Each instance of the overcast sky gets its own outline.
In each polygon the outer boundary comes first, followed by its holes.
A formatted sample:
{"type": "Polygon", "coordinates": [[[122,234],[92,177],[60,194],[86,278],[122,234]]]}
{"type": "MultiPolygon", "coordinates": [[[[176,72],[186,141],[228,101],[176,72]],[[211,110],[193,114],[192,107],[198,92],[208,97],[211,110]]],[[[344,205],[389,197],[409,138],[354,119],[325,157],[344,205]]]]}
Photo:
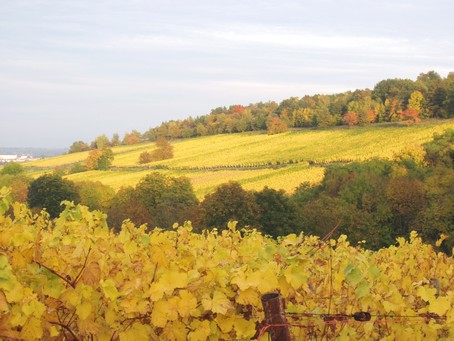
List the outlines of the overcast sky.
{"type": "Polygon", "coordinates": [[[143,132],[165,121],[207,114],[215,107],[283,99],[308,94],[340,92],[360,88],[373,88],[378,81],[389,78],[415,78],[422,72],[434,70],[444,77],[454,69],[454,0],[413,1],[393,0],[278,0],[53,0],[0,0],[0,147],[69,147],[75,140],[92,141],[97,135],[118,133],[122,136],[133,129],[143,132]]]}

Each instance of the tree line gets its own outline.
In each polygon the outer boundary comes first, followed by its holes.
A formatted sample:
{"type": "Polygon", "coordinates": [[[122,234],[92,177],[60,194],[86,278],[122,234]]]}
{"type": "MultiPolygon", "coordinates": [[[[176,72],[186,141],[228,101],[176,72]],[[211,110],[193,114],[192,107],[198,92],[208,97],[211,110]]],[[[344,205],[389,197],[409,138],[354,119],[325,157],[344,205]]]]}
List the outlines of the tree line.
{"type": "Polygon", "coordinates": [[[285,132],[289,129],[308,127],[317,127],[321,128],[339,125],[367,125],[375,123],[404,121],[410,124],[429,118],[454,118],[454,72],[449,73],[446,77],[442,77],[433,70],[419,75],[415,81],[408,79],[388,79],[378,82],[373,89],[362,89],[329,95],[318,94],[313,96],[293,97],[284,100],[279,103],[272,101],[245,105],[236,105],[214,108],[209,114],[185,119],[165,122],[142,133],[136,130],[125,133],[122,140],[117,132],[110,140],[106,135],[100,135],[90,143],[76,141],[69,148],[70,153],[113,146],[134,144],[147,141],[155,141],[159,136],[169,139],[186,138],[218,134],[254,131],[266,131],[270,134],[285,132]]]}
{"type": "Polygon", "coordinates": [[[393,244],[397,236],[406,236],[412,230],[416,230],[429,242],[435,243],[441,233],[448,236],[441,246],[443,251],[450,253],[454,244],[454,129],[435,136],[432,142],[406,149],[390,160],[380,159],[328,166],[323,181],[316,187],[304,182],[291,194],[266,187],[260,191],[247,191],[237,182],[232,181],[221,185],[213,192],[200,201],[196,197],[189,179],[185,177],[174,178],[155,171],[146,176],[135,186],[123,187],[117,193],[111,188],[99,182],[88,181],[75,183],[64,179],[57,174],[48,174],[32,180],[23,175],[22,166],[13,163],[4,166],[0,175],[0,186],[9,186],[15,200],[25,202],[34,210],[45,208],[51,217],[57,217],[63,209],[62,200],[72,201],[106,213],[111,227],[119,229],[124,220],[129,219],[137,225],[146,224],[151,229],[155,227],[169,229],[175,224],[190,220],[199,232],[207,228],[226,228],[229,221],[237,221],[240,227],[254,227],[266,234],[276,237],[299,232],[323,236],[337,226],[335,236],[346,233],[352,243],[364,242],[365,247],[376,249],[393,244]]]}

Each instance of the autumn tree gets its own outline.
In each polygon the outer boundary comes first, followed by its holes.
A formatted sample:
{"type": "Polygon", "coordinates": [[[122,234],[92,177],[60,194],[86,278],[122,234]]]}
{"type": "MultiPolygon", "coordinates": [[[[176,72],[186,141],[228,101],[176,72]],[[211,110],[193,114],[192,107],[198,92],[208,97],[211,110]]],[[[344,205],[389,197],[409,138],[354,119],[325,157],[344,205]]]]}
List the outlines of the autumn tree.
{"type": "Polygon", "coordinates": [[[432,166],[441,166],[449,168],[454,168],[454,129],[447,129],[444,133],[440,134],[434,134],[433,140],[422,145],[426,152],[425,158],[428,163],[432,166]]]}
{"type": "Polygon", "coordinates": [[[316,105],[312,119],[312,125],[318,127],[324,128],[335,125],[336,121],[335,117],[331,114],[330,109],[330,100],[329,96],[317,95],[316,98],[316,105]]]}
{"type": "Polygon", "coordinates": [[[22,172],[14,174],[5,174],[0,171],[0,188],[5,187],[9,187],[13,201],[21,202],[23,203],[27,201],[28,188],[33,179],[28,176],[23,174],[22,172]]]}
{"type": "Polygon", "coordinates": [[[23,166],[20,164],[16,162],[12,162],[5,164],[1,170],[0,169],[0,174],[7,175],[17,175],[21,174],[25,171],[23,166]]]}
{"type": "Polygon", "coordinates": [[[401,112],[400,115],[401,120],[410,124],[414,123],[418,123],[421,122],[421,119],[420,119],[418,110],[411,108],[407,108],[407,109],[401,112]]]}
{"type": "Polygon", "coordinates": [[[269,122],[267,131],[269,135],[277,134],[282,133],[288,131],[288,127],[286,123],[281,119],[277,117],[273,117],[269,122]]]}
{"type": "Polygon", "coordinates": [[[118,133],[114,133],[112,136],[112,140],[111,138],[110,144],[112,147],[119,146],[121,143],[120,138],[118,133]]]}
{"type": "Polygon", "coordinates": [[[352,126],[357,125],[358,123],[358,117],[356,113],[354,112],[348,112],[343,116],[343,120],[347,125],[352,126]]]}
{"type": "Polygon", "coordinates": [[[108,224],[116,230],[120,230],[123,221],[128,220],[132,221],[137,226],[144,224],[150,224],[153,218],[145,205],[138,197],[134,188],[130,186],[120,188],[113,198],[111,199],[109,207],[107,211],[108,215],[107,218],[108,224]]]}
{"type": "Polygon", "coordinates": [[[152,161],[157,161],[162,160],[169,159],[173,158],[173,147],[171,143],[165,138],[161,136],[156,140],[156,146],[157,148],[151,153],[152,159],[152,161]]]}
{"type": "Polygon", "coordinates": [[[73,153],[86,151],[90,149],[90,148],[85,142],[81,141],[75,141],[70,147],[68,153],[73,153]]]}
{"type": "Polygon", "coordinates": [[[122,141],[122,144],[127,145],[132,145],[141,142],[142,135],[138,131],[134,130],[130,133],[125,133],[124,137],[122,141]]]}
{"type": "Polygon", "coordinates": [[[206,195],[200,205],[203,217],[202,226],[210,228],[216,227],[219,228],[226,228],[228,221],[238,221],[239,226],[254,226],[257,222],[257,217],[259,212],[259,208],[255,201],[255,198],[253,194],[244,190],[238,182],[231,181],[217,187],[217,189],[213,193],[206,195]]]}
{"type": "Polygon", "coordinates": [[[34,208],[40,210],[45,208],[50,215],[51,218],[55,218],[62,212],[64,208],[60,203],[65,200],[77,203],[79,202],[79,195],[74,183],[72,181],[66,180],[59,176],[46,174],[38,178],[30,183],[27,200],[27,202],[30,208],[34,208]]]}
{"type": "Polygon", "coordinates": [[[97,136],[96,138],[92,143],[92,149],[98,149],[102,150],[102,149],[110,147],[110,141],[108,137],[104,134],[97,136]]]}
{"type": "Polygon", "coordinates": [[[257,221],[258,225],[263,233],[275,237],[287,235],[296,231],[296,216],[295,207],[284,190],[277,190],[266,187],[263,190],[255,193],[255,201],[257,204],[259,209],[259,213],[257,221]]]}
{"type": "Polygon", "coordinates": [[[153,157],[152,153],[145,151],[139,155],[139,163],[141,164],[145,164],[150,162],[153,161],[153,157]]]}
{"type": "Polygon", "coordinates": [[[93,210],[99,210],[103,212],[107,212],[111,201],[115,195],[115,191],[109,186],[105,185],[98,181],[83,181],[75,183],[75,185],[79,194],[80,199],[80,203],[87,206],[93,210]]]}
{"type": "Polygon", "coordinates": [[[86,167],[90,170],[106,170],[111,166],[113,159],[114,161],[114,156],[112,150],[109,148],[105,148],[101,150],[97,149],[91,150],[87,158],[86,163],[86,167]]]}
{"type": "Polygon", "coordinates": [[[190,214],[194,209],[198,202],[189,179],[184,177],[174,178],[157,172],[153,172],[145,177],[137,184],[135,188],[127,188],[119,191],[112,201],[109,211],[109,216],[108,220],[118,227],[122,220],[126,219],[130,219],[137,224],[142,224],[147,223],[150,228],[158,227],[165,228],[171,228],[173,224],[177,222],[181,224],[190,219],[190,214]]]}
{"type": "Polygon", "coordinates": [[[293,111],[291,115],[291,120],[293,127],[307,127],[311,126],[312,118],[314,114],[314,113],[313,109],[309,108],[300,108],[298,109],[293,111]]]}
{"type": "Polygon", "coordinates": [[[408,102],[407,108],[413,109],[417,111],[418,113],[421,111],[422,107],[422,102],[424,98],[422,93],[419,91],[413,91],[411,95],[408,102]]]}

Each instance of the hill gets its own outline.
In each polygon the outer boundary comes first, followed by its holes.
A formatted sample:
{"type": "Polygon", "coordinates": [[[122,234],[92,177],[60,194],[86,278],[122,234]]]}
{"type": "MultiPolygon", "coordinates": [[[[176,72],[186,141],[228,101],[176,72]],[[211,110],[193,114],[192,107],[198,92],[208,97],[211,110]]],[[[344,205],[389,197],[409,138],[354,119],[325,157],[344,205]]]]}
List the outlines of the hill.
{"type": "MultiPolygon", "coordinates": [[[[432,139],[434,133],[440,133],[449,128],[454,128],[454,119],[448,120],[432,120],[414,125],[399,123],[378,124],[362,127],[336,127],[328,129],[299,129],[280,134],[271,135],[261,132],[254,132],[218,135],[187,139],[173,140],[174,159],[139,165],[139,155],[145,151],[152,151],[156,148],[154,142],[112,148],[115,157],[112,168],[106,171],[90,171],[66,175],[72,181],[99,181],[112,187],[117,190],[122,186],[134,185],[147,174],[157,170],[171,176],[185,176],[190,178],[199,199],[213,191],[219,184],[232,180],[238,181],[246,189],[261,189],[265,186],[277,189],[283,189],[290,193],[302,182],[318,183],[323,177],[324,170],[330,163],[369,159],[376,157],[390,158],[396,153],[409,146],[419,145],[432,139]]],[[[80,152],[26,163],[25,167],[34,176],[53,171],[56,167],[65,170],[78,162],[82,162],[88,157],[88,152],[80,152]]]]}

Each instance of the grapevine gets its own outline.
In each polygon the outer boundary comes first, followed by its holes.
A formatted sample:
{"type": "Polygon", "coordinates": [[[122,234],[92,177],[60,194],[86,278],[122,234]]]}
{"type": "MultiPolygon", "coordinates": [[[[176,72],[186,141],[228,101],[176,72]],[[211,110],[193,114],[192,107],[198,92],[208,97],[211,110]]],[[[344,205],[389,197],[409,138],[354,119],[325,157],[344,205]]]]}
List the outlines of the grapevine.
{"type": "Polygon", "coordinates": [[[288,235],[276,241],[253,229],[238,231],[234,222],[225,230],[204,231],[200,234],[193,233],[189,222],[170,231],[158,229],[148,231],[146,226],[136,226],[125,220],[120,232],[115,233],[107,226],[105,214],[68,202],[59,218],[51,220],[45,212],[34,214],[22,204],[9,202],[6,190],[0,193],[0,338],[32,340],[42,339],[95,340],[248,340],[258,338],[264,318],[260,297],[265,293],[278,291],[286,301],[288,314],[305,314],[308,320],[307,327],[291,329],[296,339],[319,339],[323,335],[327,338],[392,340],[411,335],[413,339],[454,339],[454,260],[422,242],[415,232],[408,239],[400,238],[395,246],[375,252],[350,245],[345,235],[325,242],[314,236],[288,235]],[[357,312],[369,312],[372,316],[371,321],[356,323],[337,323],[327,327],[315,317],[328,313],[351,315],[357,312]],[[404,316],[423,316],[417,322],[404,316]]]}

